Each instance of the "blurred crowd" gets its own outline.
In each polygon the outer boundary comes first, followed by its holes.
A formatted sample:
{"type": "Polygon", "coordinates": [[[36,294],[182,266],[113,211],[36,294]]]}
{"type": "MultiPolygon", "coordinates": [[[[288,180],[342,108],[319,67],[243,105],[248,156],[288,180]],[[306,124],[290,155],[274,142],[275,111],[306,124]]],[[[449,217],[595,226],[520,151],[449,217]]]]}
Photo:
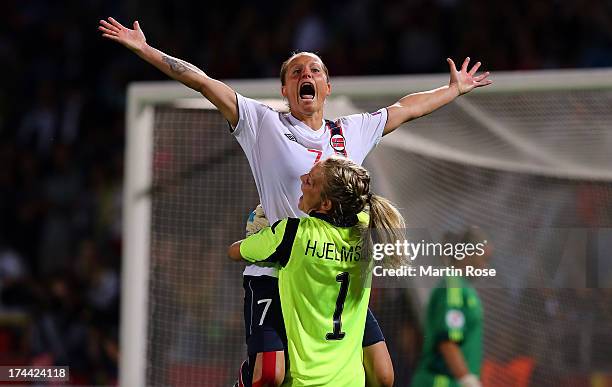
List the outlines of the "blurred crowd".
{"type": "Polygon", "coordinates": [[[197,1],[85,1],[4,0],[0,14],[0,54],[4,76],[0,93],[0,364],[69,364],[74,380],[87,384],[113,384],[117,378],[119,273],[121,250],[121,188],[122,184],[126,85],[133,81],[165,79],[163,75],[120,46],[99,37],[97,21],[111,15],[127,25],[138,19],[150,43],[166,52],[194,63],[218,79],[277,77],[281,63],[294,49],[318,51],[333,75],[364,75],[445,72],[447,55],[459,59],[467,55],[482,61],[491,71],[554,68],[612,66],[612,4],[602,0],[577,1],[527,0],[496,3],[458,0],[352,1],[236,2],[232,4],[197,1]]]}

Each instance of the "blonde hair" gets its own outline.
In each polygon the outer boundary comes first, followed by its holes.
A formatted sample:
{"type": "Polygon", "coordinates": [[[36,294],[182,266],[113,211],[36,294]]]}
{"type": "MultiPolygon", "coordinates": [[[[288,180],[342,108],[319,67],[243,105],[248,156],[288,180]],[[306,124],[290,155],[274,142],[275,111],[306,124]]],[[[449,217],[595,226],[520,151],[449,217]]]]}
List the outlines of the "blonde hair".
{"type": "Polygon", "coordinates": [[[305,51],[299,52],[294,52],[288,59],[283,62],[281,66],[280,75],[281,85],[284,86],[285,84],[285,79],[288,67],[291,61],[295,58],[302,55],[306,55],[311,56],[317,58],[321,62],[323,70],[327,78],[327,82],[329,82],[329,73],[328,69],[325,64],[320,57],[320,56],[314,53],[305,51]]]}
{"type": "MultiPolygon", "coordinates": [[[[370,193],[370,176],[368,170],[346,158],[338,156],[332,156],[321,163],[324,177],[321,194],[322,198],[330,200],[332,205],[330,210],[327,214],[334,223],[342,223],[343,219],[354,216],[365,210],[369,210],[369,223],[364,230],[364,244],[362,248],[365,257],[370,258],[374,243],[393,243],[404,238],[405,221],[403,217],[395,206],[387,198],[370,193]]],[[[400,262],[400,256],[390,256],[384,263],[390,266],[398,266],[400,262]]]]}

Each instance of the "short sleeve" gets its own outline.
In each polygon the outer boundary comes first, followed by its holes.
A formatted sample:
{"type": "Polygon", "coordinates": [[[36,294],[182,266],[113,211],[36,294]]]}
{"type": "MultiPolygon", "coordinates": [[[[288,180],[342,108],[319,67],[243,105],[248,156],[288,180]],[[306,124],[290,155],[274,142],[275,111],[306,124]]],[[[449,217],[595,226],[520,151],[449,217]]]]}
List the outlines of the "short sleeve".
{"type": "Polygon", "coordinates": [[[235,128],[233,128],[232,133],[234,135],[245,151],[250,149],[255,145],[258,129],[265,114],[273,110],[270,107],[255,100],[248,98],[236,93],[239,119],[235,128]]]}
{"type": "Polygon", "coordinates": [[[277,263],[283,266],[287,265],[300,222],[298,218],[289,218],[287,219],[279,220],[270,227],[265,228],[243,240],[240,246],[240,252],[244,260],[254,263],[263,262],[277,263]]]}
{"type": "Polygon", "coordinates": [[[340,119],[341,124],[344,129],[344,133],[347,138],[347,144],[359,144],[357,152],[362,154],[363,158],[380,142],[387,120],[387,109],[383,108],[371,113],[364,113],[345,116],[340,119]]]}

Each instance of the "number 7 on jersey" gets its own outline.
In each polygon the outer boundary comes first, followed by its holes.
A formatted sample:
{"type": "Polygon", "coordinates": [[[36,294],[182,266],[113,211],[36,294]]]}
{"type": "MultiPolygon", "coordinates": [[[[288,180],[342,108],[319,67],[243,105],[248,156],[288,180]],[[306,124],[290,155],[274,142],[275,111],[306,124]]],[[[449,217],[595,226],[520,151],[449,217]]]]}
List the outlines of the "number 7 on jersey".
{"type": "Polygon", "coordinates": [[[323,152],[320,150],[313,149],[309,148],[308,151],[317,154],[315,161],[314,160],[313,164],[316,164],[321,158],[323,152]]]}

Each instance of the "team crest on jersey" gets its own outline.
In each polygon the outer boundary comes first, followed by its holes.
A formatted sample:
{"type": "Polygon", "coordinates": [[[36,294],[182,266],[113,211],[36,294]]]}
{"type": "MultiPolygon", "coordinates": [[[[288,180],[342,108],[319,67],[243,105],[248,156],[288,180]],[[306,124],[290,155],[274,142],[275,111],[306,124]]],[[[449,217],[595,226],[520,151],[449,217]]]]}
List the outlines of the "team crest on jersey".
{"type": "Polygon", "coordinates": [[[330,145],[337,155],[338,154],[347,157],[346,146],[346,141],[339,121],[335,122],[326,119],[326,126],[330,131],[330,145]]]}
{"type": "Polygon", "coordinates": [[[345,139],[343,135],[341,134],[336,134],[330,137],[330,144],[333,149],[337,152],[343,152],[345,149],[345,139]]]}
{"type": "Polygon", "coordinates": [[[465,317],[463,313],[459,310],[455,309],[450,309],[447,313],[445,317],[446,323],[449,328],[462,328],[465,324],[465,317]]]}

